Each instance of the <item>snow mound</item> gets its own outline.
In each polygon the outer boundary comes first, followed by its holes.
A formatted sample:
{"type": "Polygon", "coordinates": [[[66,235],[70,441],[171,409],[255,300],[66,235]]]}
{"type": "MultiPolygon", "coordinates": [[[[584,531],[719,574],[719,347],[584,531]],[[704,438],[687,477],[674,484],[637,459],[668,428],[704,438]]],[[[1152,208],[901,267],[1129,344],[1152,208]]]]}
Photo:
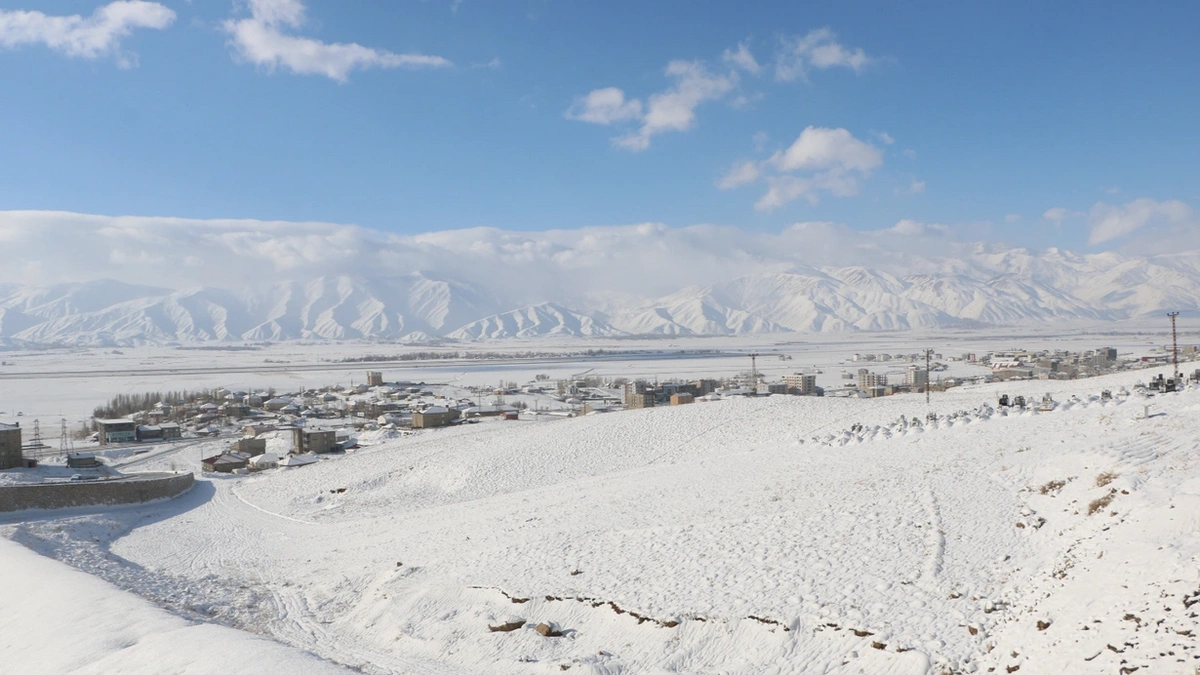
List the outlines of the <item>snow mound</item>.
{"type": "Polygon", "coordinates": [[[223,675],[255,675],[266,672],[328,674],[343,674],[353,672],[322,660],[310,653],[219,625],[189,622],[129,593],[118,590],[102,580],[35,553],[10,540],[0,539],[0,576],[22,580],[7,586],[3,593],[0,630],[5,636],[0,652],[4,671],[29,675],[76,675],[118,673],[136,674],[185,673],[223,675]]]}

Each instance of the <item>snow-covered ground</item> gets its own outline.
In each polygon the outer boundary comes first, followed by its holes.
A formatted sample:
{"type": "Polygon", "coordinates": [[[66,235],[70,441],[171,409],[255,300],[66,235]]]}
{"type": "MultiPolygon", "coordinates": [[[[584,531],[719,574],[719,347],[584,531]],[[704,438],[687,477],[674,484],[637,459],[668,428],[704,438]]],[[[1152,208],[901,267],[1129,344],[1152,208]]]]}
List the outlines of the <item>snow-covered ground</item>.
{"type": "Polygon", "coordinates": [[[257,675],[265,672],[328,674],[350,673],[311,654],[242,632],[210,623],[189,622],[145,600],[119,590],[94,577],[37,554],[7,540],[0,540],[0,577],[9,580],[0,596],[0,630],[3,634],[1,669],[12,673],[74,675],[122,673],[153,675],[175,673],[226,675],[257,675]]]}
{"type": "MultiPolygon", "coordinates": [[[[496,421],[393,438],[303,468],[272,470],[246,477],[204,476],[189,495],[139,508],[0,520],[3,535],[153,601],[182,617],[240,628],[369,673],[798,673],[1114,672],[1193,673],[1200,662],[1200,442],[1196,437],[1200,389],[1146,398],[1119,393],[1156,370],[1067,382],[1028,382],[964,387],[933,397],[942,421],[917,428],[893,423],[927,414],[923,395],[866,400],[781,397],[742,399],[588,416],[545,423],[496,421]],[[1002,392],[1039,398],[1049,391],[1060,404],[1053,412],[1000,415],[988,409],[1002,392]],[[543,637],[532,628],[542,622],[558,624],[562,637],[543,637]],[[512,633],[488,630],[505,623],[521,624],[512,633]]],[[[141,469],[198,461],[206,448],[153,456],[141,469]]],[[[40,615],[36,595],[19,605],[30,622],[40,615]]]]}

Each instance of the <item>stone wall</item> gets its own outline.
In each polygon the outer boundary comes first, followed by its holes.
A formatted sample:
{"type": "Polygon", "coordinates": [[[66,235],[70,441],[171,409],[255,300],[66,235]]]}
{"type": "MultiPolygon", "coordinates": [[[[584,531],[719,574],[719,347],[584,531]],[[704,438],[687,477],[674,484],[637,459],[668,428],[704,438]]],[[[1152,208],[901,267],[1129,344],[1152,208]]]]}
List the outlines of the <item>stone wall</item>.
{"type": "Polygon", "coordinates": [[[124,479],[0,486],[0,512],[16,511],[30,509],[52,509],[85,506],[133,504],[178,496],[192,487],[194,480],[193,473],[169,474],[164,473],[124,479]]]}

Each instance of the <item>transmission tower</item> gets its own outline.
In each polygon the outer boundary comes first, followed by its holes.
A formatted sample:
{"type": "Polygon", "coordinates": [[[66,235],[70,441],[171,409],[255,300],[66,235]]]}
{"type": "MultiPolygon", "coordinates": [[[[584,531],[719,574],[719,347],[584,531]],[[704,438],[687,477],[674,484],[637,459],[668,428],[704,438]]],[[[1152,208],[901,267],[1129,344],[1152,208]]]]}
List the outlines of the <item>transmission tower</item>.
{"type": "Polygon", "coordinates": [[[754,393],[757,394],[758,386],[758,373],[756,364],[756,360],[759,354],[756,352],[752,352],[750,356],[752,360],[752,380],[751,380],[754,393]]]}
{"type": "Polygon", "coordinates": [[[69,439],[67,421],[64,417],[61,421],[61,427],[59,449],[61,455],[69,455],[72,449],[69,439]]]}
{"type": "Polygon", "coordinates": [[[33,423],[33,436],[30,442],[31,447],[36,448],[41,448],[42,444],[39,421],[36,418],[33,423]]]}
{"type": "Polygon", "coordinates": [[[1171,320],[1172,330],[1172,344],[1173,366],[1173,376],[1178,386],[1180,377],[1178,361],[1178,351],[1176,327],[1176,318],[1180,313],[1177,311],[1167,313],[1171,320]]]}

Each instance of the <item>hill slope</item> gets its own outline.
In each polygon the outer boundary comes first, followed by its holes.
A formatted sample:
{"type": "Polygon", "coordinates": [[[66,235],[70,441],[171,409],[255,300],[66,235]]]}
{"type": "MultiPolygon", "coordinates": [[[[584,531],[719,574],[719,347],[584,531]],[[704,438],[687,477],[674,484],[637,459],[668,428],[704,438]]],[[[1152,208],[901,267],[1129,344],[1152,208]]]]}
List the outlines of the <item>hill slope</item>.
{"type": "MultiPolygon", "coordinates": [[[[239,289],[208,287],[179,290],[131,285],[111,280],[46,287],[0,286],[0,339],[43,344],[128,344],[219,341],[312,339],[397,339],[427,336],[469,340],[555,335],[589,337],[624,335],[732,335],[789,332],[814,333],[1016,325],[1053,322],[1116,320],[1158,315],[1170,310],[1200,314],[1200,255],[1195,252],[1149,258],[1126,258],[1110,253],[1082,256],[1051,248],[1041,253],[981,244],[962,258],[912,259],[903,274],[860,267],[828,268],[797,266],[786,272],[758,273],[704,285],[689,286],[662,297],[642,297],[613,308],[587,298],[551,298],[531,304],[522,297],[497,297],[470,283],[422,273],[382,278],[343,275],[239,289]]],[[[524,293],[545,296],[553,290],[531,288],[524,293]]],[[[596,288],[596,299],[608,290],[596,288]]]]}

